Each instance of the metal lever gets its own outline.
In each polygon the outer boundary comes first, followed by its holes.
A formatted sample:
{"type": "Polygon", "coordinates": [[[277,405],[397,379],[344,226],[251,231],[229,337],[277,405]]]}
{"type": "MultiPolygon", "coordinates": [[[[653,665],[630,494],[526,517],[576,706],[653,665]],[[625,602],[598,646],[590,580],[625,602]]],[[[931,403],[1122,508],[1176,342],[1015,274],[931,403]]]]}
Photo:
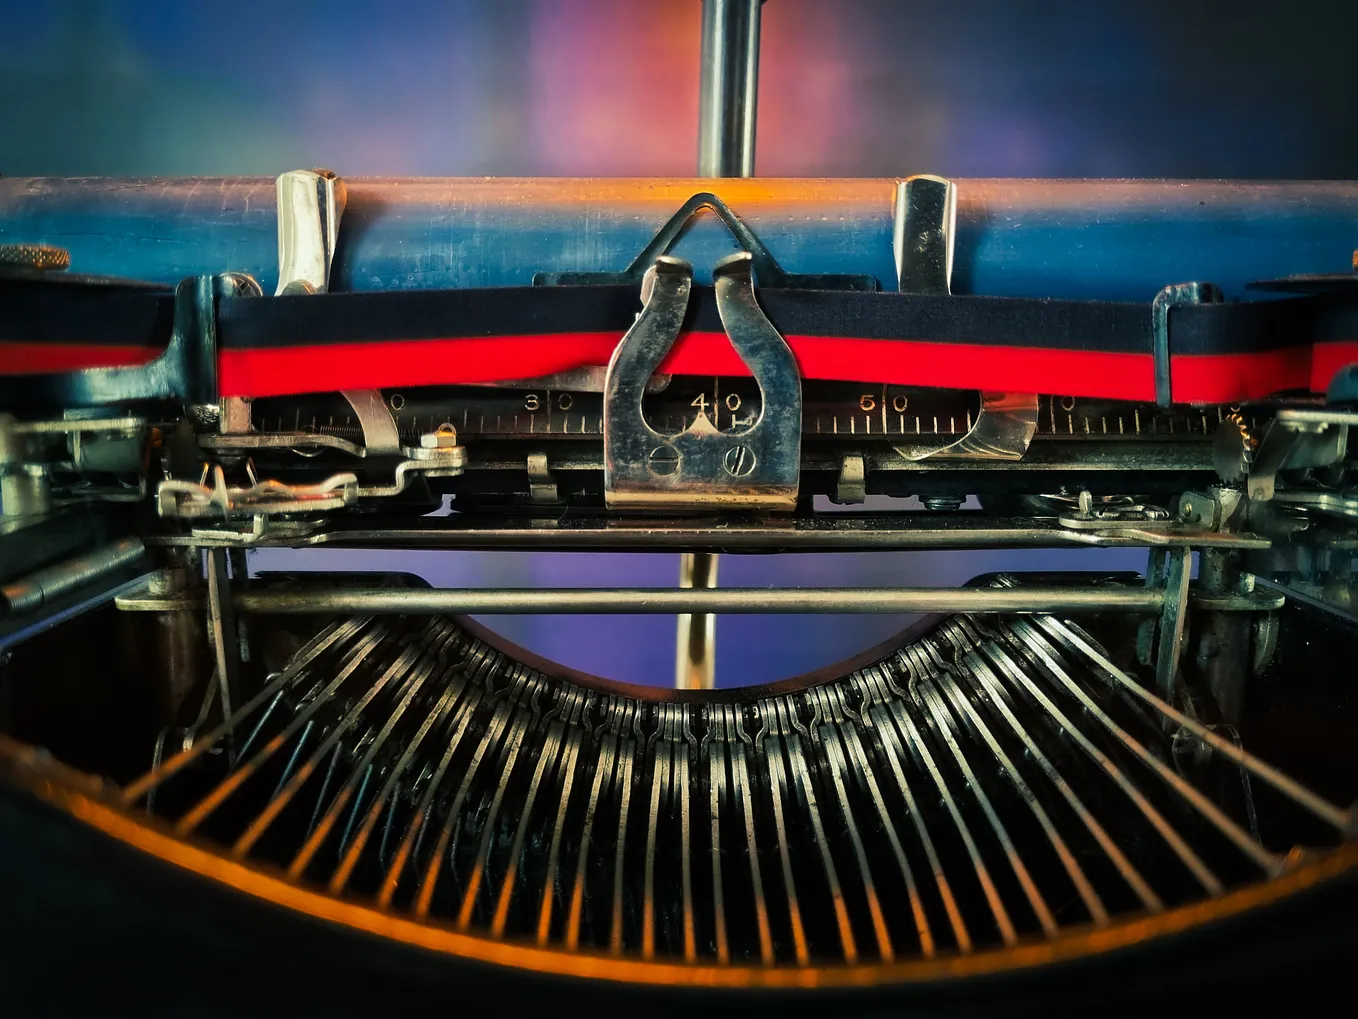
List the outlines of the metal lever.
{"type": "Polygon", "coordinates": [[[749,368],[761,392],[762,410],[754,425],[737,432],[721,432],[701,408],[695,422],[680,434],[663,435],[646,423],[641,404],[647,382],[678,338],[692,285],[692,267],[685,261],[662,255],[648,271],[642,285],[643,310],[616,349],[607,369],[604,406],[605,486],[607,506],[676,509],[721,506],[761,509],[793,509],[797,497],[800,471],[801,379],[792,351],[761,310],[753,293],[750,253],[739,252],[719,262],[713,269],[718,313],[735,350],[749,368]]]}
{"type": "MultiPolygon", "coordinates": [[[[893,243],[900,293],[951,296],[958,196],[958,185],[945,178],[929,175],[917,175],[902,180],[897,185],[894,221],[893,243]]],[[[916,443],[895,444],[893,448],[908,461],[920,461],[928,458],[980,460],[1020,460],[1026,452],[1037,428],[1038,398],[1036,394],[983,392],[975,422],[964,436],[941,447],[916,443]]]]}
{"type": "Polygon", "coordinates": [[[898,276],[898,288],[902,293],[951,295],[951,275],[953,270],[958,188],[951,180],[931,175],[916,175],[899,182],[897,187],[893,237],[893,246],[898,276]]]}
{"type": "Polygon", "coordinates": [[[329,276],[341,218],[346,202],[346,186],[331,170],[291,170],[279,175],[276,182],[279,264],[279,279],[275,295],[324,292],[328,290],[329,276]]]}
{"type": "MultiPolygon", "coordinates": [[[[276,181],[279,278],[275,296],[328,293],[330,273],[347,196],[345,184],[334,172],[326,169],[288,171],[279,175],[276,181]]],[[[400,456],[402,450],[397,426],[379,390],[350,390],[341,393],[351,406],[362,428],[366,455],[400,456]]]]}
{"type": "Polygon", "coordinates": [[[1152,319],[1155,395],[1157,407],[1169,407],[1172,402],[1172,368],[1169,325],[1170,312],[1173,308],[1189,305],[1222,303],[1224,299],[1222,292],[1215,284],[1206,282],[1191,282],[1165,286],[1155,297],[1152,306],[1152,319]]]}

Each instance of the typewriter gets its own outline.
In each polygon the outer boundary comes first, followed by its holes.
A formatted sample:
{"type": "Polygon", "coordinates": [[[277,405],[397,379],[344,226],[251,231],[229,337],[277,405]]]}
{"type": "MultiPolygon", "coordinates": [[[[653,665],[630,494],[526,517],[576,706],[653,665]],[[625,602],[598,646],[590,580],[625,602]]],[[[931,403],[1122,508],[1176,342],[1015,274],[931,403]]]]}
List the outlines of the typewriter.
{"type": "Polygon", "coordinates": [[[308,169],[269,179],[0,179],[0,871],[4,982],[19,1003],[157,1014],[349,1015],[462,1006],[481,994],[528,1008],[874,1010],[874,1014],[1008,1014],[1062,1005],[1105,1011],[1249,1002],[1262,992],[1344,1001],[1358,948],[1358,591],[1352,570],[1358,543],[1358,183],[749,179],[753,114],[748,66],[759,4],[707,4],[701,179],[352,179],[308,169]],[[683,582],[674,588],[438,588],[401,571],[311,574],[254,568],[260,549],[680,551],[683,582]],[[716,558],[768,553],[1089,547],[1146,549],[1144,572],[988,573],[959,588],[732,588],[716,584],[716,558]],[[722,613],[922,613],[895,639],[834,668],[762,687],[713,688],[712,618],[722,613]],[[466,617],[519,613],[677,614],[676,677],[640,687],[586,675],[530,654],[466,617]]]}

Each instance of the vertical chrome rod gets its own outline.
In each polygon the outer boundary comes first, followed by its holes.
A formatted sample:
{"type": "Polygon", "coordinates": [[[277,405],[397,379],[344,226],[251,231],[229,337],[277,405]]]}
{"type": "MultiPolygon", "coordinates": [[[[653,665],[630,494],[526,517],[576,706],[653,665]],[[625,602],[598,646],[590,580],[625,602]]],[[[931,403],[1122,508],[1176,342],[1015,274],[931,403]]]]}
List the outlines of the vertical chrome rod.
{"type": "MultiPolygon", "coordinates": [[[[715,685],[715,633],[716,615],[705,614],[681,614],[677,618],[675,686],[679,689],[713,689],[715,685]]],[[[681,553],[680,566],[680,588],[716,588],[718,562],[716,554],[704,552],[681,553]]]]}
{"type": "Polygon", "coordinates": [[[762,0],[703,0],[702,29],[702,65],[700,86],[699,175],[705,177],[753,177],[762,0]]]}
{"type": "MultiPolygon", "coordinates": [[[[698,175],[705,177],[753,177],[762,0],[703,0],[698,175]]],[[[676,687],[680,689],[713,689],[715,684],[715,617],[708,614],[678,616],[676,643],[676,687]]],[[[716,587],[717,559],[713,552],[682,553],[680,587],[716,587]]]]}

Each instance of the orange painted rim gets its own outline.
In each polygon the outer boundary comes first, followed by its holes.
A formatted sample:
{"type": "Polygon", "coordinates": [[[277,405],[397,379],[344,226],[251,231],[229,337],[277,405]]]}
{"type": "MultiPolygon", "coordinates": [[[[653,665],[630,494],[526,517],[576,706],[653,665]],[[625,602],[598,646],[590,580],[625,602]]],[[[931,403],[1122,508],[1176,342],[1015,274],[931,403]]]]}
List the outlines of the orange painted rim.
{"type": "Polygon", "coordinates": [[[861,988],[901,984],[921,984],[1024,970],[1122,949],[1240,915],[1358,871],[1358,844],[1350,843],[1306,861],[1284,874],[1210,899],[1155,914],[1134,916],[1102,928],[1073,928],[1055,939],[971,954],[893,962],[798,966],[713,965],[647,961],[587,951],[568,952],[513,940],[495,940],[381,911],[354,900],[333,897],[286,879],[272,870],[229,859],[200,842],[178,839],[153,820],[133,816],[108,801],[109,785],[58,763],[40,751],[0,735],[0,771],[8,781],[110,837],[176,867],[242,893],[317,919],[413,947],[480,963],[529,970],[540,974],[646,985],[768,989],[861,988]]]}

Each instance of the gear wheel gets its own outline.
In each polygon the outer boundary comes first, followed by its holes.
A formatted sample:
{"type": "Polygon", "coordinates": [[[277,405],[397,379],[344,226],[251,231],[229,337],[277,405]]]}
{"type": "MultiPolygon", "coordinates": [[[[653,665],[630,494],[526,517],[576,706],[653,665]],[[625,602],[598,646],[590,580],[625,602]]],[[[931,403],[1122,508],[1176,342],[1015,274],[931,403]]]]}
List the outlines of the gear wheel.
{"type": "Polygon", "coordinates": [[[39,272],[68,269],[70,263],[70,255],[67,250],[49,245],[41,244],[0,244],[0,268],[14,268],[39,272]]]}
{"type": "Polygon", "coordinates": [[[1224,417],[1214,434],[1213,461],[1214,468],[1220,479],[1227,484],[1239,484],[1248,476],[1257,444],[1240,414],[1233,412],[1224,417]]]}

